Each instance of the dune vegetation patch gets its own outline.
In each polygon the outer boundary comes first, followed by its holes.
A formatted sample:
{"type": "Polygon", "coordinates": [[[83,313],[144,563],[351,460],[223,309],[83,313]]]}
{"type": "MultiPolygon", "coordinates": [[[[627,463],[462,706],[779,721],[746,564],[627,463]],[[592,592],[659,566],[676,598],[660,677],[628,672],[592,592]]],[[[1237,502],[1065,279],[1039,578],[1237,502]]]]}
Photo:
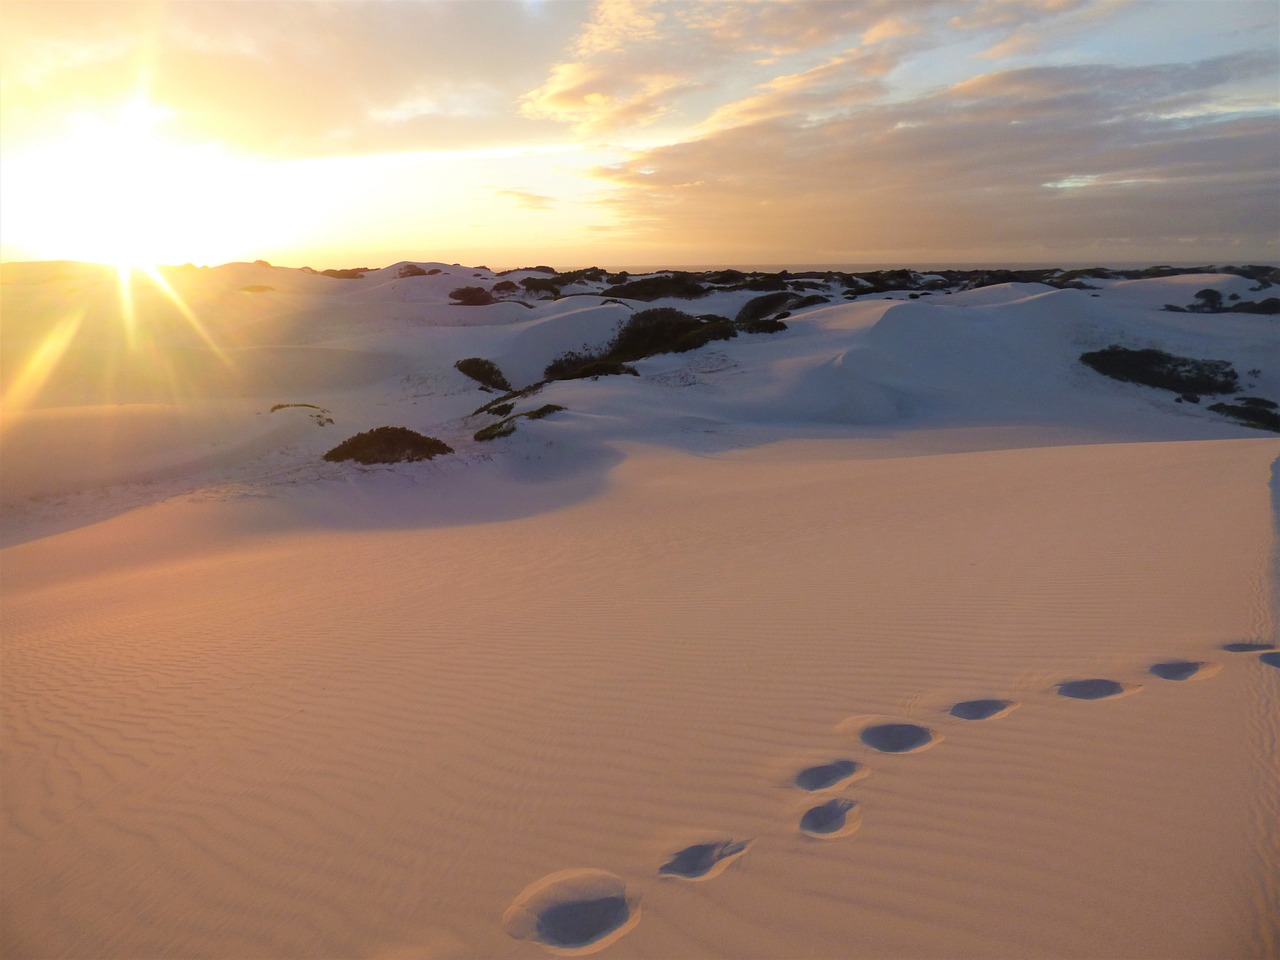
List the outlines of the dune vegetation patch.
{"type": "Polygon", "coordinates": [[[1274,432],[1280,433],[1280,405],[1273,401],[1258,397],[1242,397],[1229,404],[1221,402],[1209,405],[1207,409],[1213,412],[1230,417],[1248,425],[1274,432]]]}
{"type": "Polygon", "coordinates": [[[516,431],[516,421],[521,419],[538,420],[567,408],[557,404],[546,404],[533,410],[509,416],[495,423],[478,430],[474,435],[474,439],[478,441],[487,441],[510,435],[516,431]]]}
{"type": "Polygon", "coordinates": [[[675,272],[670,274],[663,274],[625,282],[606,288],[601,295],[608,297],[618,297],[635,300],[648,301],[667,298],[680,299],[696,299],[707,295],[711,291],[696,279],[694,275],[682,272],[675,272]]]}
{"type": "Polygon", "coordinates": [[[479,357],[470,357],[457,360],[454,365],[458,371],[481,384],[492,389],[508,392],[513,390],[512,386],[495,362],[488,359],[479,357]]]}
{"type": "MultiPolygon", "coordinates": [[[[555,358],[543,372],[548,379],[576,379],[625,373],[638,374],[630,364],[655,355],[693,351],[714,341],[732,339],[738,335],[739,326],[725,318],[713,315],[694,316],[672,307],[660,307],[639,311],[624,321],[608,344],[597,352],[586,349],[566,352],[555,358]]],[[[781,322],[756,319],[748,322],[751,327],[750,332],[773,332],[786,327],[781,322]]]]}
{"type": "Polygon", "coordinates": [[[437,456],[454,452],[451,447],[439,439],[423,435],[406,427],[382,426],[352,436],[324,454],[323,459],[332,462],[351,460],[363,464],[385,464],[432,459],[437,456]]]}
{"type": "Polygon", "coordinates": [[[1080,361],[1097,372],[1114,379],[1167,390],[1186,396],[1229,394],[1239,391],[1239,377],[1230,362],[1222,360],[1204,360],[1178,356],[1154,349],[1131,349],[1112,344],[1104,349],[1081,354],[1080,361]]]}

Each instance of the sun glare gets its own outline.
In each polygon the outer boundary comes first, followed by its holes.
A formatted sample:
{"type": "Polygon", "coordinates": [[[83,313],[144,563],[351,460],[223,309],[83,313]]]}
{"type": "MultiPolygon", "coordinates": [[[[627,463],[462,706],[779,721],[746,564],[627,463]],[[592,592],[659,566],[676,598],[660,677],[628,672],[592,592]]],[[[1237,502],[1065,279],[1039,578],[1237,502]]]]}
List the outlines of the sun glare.
{"type": "Polygon", "coordinates": [[[260,242],[278,239],[279,223],[270,227],[255,212],[269,202],[254,161],[233,156],[217,143],[189,144],[167,137],[164,128],[174,112],[143,98],[136,98],[110,113],[74,116],[62,137],[36,145],[12,158],[2,184],[5,238],[37,259],[68,259],[111,264],[124,268],[151,267],[158,263],[217,262],[235,258],[248,235],[260,242]]]}

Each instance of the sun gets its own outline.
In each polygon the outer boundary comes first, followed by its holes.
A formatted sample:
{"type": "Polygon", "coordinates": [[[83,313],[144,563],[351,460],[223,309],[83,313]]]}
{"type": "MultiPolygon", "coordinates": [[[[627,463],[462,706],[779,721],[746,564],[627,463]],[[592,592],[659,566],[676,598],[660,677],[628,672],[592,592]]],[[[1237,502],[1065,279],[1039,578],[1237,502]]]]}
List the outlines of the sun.
{"type": "Polygon", "coordinates": [[[7,242],[30,252],[34,259],[64,259],[111,264],[123,269],[147,269],[160,263],[225,262],[272,231],[259,214],[270,199],[263,196],[255,161],[237,157],[217,142],[193,143],[179,140],[166,132],[176,112],[140,95],[110,111],[70,116],[62,135],[32,146],[10,158],[0,188],[4,197],[0,212],[7,242]]]}

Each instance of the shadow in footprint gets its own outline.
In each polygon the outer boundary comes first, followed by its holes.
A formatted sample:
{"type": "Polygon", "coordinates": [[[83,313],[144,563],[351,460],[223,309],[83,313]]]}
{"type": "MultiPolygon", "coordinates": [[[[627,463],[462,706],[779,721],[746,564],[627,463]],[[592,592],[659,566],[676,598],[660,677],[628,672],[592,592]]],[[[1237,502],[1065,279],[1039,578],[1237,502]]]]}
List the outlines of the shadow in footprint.
{"type": "Polygon", "coordinates": [[[1183,661],[1178,660],[1153,664],[1148,670],[1151,674],[1162,679],[1176,681],[1184,681],[1195,677],[1205,669],[1207,664],[1203,662],[1183,661]]]}
{"type": "Polygon", "coordinates": [[[700,879],[713,877],[727,867],[728,863],[746,851],[752,841],[741,841],[726,840],[693,845],[680,850],[665,864],[659,868],[659,874],[689,879],[700,879]]]}
{"type": "Polygon", "coordinates": [[[845,799],[834,799],[807,810],[800,820],[800,831],[812,836],[826,838],[847,835],[857,829],[860,824],[860,818],[852,818],[848,815],[856,808],[857,804],[853,801],[845,799]]]}
{"type": "Polygon", "coordinates": [[[908,723],[889,723],[870,726],[862,731],[861,739],[864,744],[880,752],[887,753],[908,753],[924,749],[934,743],[936,738],[932,731],[922,726],[908,723]]]}
{"type": "Polygon", "coordinates": [[[813,766],[800,771],[795,776],[794,781],[795,785],[806,791],[814,791],[826,789],[846,781],[859,771],[859,764],[853,760],[842,759],[826,764],[813,766]]]}
{"type": "Polygon", "coordinates": [[[1272,643],[1245,641],[1235,641],[1221,645],[1221,649],[1228,652],[1239,653],[1248,653],[1268,651],[1272,651],[1276,649],[1276,645],[1272,643]]]}
{"type": "Polygon", "coordinates": [[[546,909],[537,917],[537,939],[546,944],[557,947],[574,948],[588,945],[621,926],[629,918],[630,912],[625,899],[619,896],[610,896],[596,899],[558,904],[546,909]]]}
{"type": "Polygon", "coordinates": [[[639,918],[639,896],[627,888],[622,878],[605,871],[586,869],[562,871],[551,875],[525,889],[504,914],[503,925],[507,933],[514,938],[534,940],[556,951],[591,953],[616,940],[637,923],[639,918]]]}
{"type": "Polygon", "coordinates": [[[949,711],[950,715],[960,719],[972,721],[985,720],[1005,715],[1018,705],[1013,701],[998,699],[979,699],[956,703],[949,711]]]}
{"type": "Polygon", "coordinates": [[[1273,667],[1280,667],[1280,651],[1263,652],[1258,659],[1262,662],[1273,667]]]}
{"type": "Polygon", "coordinates": [[[1126,692],[1126,687],[1117,681],[1106,679],[1086,679],[1066,682],[1058,684],[1059,695],[1068,698],[1084,700],[1101,700],[1118,696],[1126,692]]]}

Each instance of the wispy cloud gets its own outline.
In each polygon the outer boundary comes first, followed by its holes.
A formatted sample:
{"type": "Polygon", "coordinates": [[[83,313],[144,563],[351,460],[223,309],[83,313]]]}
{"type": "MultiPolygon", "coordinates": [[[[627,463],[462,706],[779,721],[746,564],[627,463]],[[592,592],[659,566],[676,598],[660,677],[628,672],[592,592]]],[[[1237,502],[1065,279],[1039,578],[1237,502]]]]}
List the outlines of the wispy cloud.
{"type": "Polygon", "coordinates": [[[526,209],[539,211],[552,209],[557,204],[553,197],[521,190],[511,189],[496,190],[497,195],[511,200],[521,207],[526,209]]]}
{"type": "Polygon", "coordinates": [[[1063,66],[992,72],[906,102],[878,103],[852,109],[838,90],[829,91],[830,119],[762,113],[756,120],[708,133],[697,140],[639,153],[629,161],[596,172],[617,189],[611,201],[619,217],[641,234],[659,232],[698,245],[734,249],[736,256],[782,259],[801,242],[816,245],[837,259],[859,250],[944,252],[1026,258],[1026,245],[1048,236],[1061,243],[1160,244],[1188,235],[1275,244],[1276,222],[1259,211],[1276,211],[1280,185],[1274,159],[1280,152],[1280,132],[1272,118],[1205,116],[1164,120],[1162,110],[1212,102],[1219,88],[1276,66],[1269,51],[1237,57],[1143,67],[1063,66]]]}

